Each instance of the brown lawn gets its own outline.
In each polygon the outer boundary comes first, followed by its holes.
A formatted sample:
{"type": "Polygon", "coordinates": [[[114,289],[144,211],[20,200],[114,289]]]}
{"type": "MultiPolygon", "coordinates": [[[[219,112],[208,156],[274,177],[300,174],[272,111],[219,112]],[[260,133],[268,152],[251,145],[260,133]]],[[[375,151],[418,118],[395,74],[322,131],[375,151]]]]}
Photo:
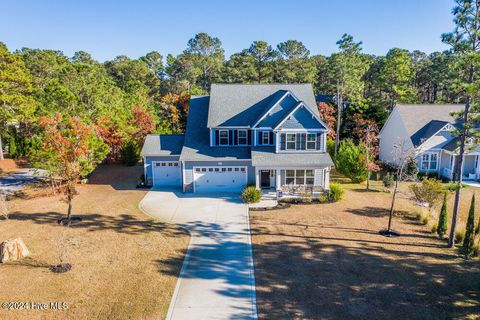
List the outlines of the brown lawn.
{"type": "MultiPolygon", "coordinates": [[[[60,201],[60,196],[49,197],[43,196],[26,199],[16,199],[10,202],[11,214],[9,221],[0,219],[0,241],[21,236],[31,252],[31,257],[19,262],[0,265],[0,302],[27,301],[40,303],[66,302],[69,309],[60,311],[19,310],[15,311],[0,310],[0,319],[158,319],[165,318],[189,237],[186,232],[176,227],[155,221],[142,213],[137,206],[146,191],[133,188],[143,168],[137,167],[109,166],[99,168],[90,179],[90,185],[79,185],[79,194],[74,201],[74,214],[84,217],[82,222],[70,228],[58,226],[56,220],[66,212],[66,203],[60,201]],[[47,267],[58,263],[58,252],[64,250],[69,254],[66,261],[73,264],[72,270],[64,274],[53,274],[47,267]],[[68,244],[62,247],[57,244],[59,239],[68,244]]],[[[29,190],[26,194],[39,193],[29,190]]]]}
{"type": "MultiPolygon", "coordinates": [[[[288,209],[262,212],[251,212],[259,317],[265,319],[459,319],[480,317],[480,263],[478,259],[467,261],[460,257],[458,251],[445,248],[446,242],[429,233],[431,226],[420,225],[407,213],[420,209],[402,194],[397,205],[398,214],[394,219],[394,229],[402,233],[400,238],[386,238],[377,233],[386,226],[391,194],[383,192],[364,192],[363,186],[344,184],[346,190],[345,199],[337,203],[310,205],[295,205],[288,209]]],[[[462,229],[473,188],[465,188],[463,194],[461,223],[462,229]]],[[[451,213],[453,198],[451,194],[449,209],[451,213]]],[[[382,189],[379,183],[375,183],[376,189],[382,189]]]]}

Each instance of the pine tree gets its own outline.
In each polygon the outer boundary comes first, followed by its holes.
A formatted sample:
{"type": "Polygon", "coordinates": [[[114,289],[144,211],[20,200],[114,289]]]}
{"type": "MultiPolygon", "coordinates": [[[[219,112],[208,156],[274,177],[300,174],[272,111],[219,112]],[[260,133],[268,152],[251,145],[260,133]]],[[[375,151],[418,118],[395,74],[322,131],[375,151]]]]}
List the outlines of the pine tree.
{"type": "Polygon", "coordinates": [[[475,193],[472,197],[472,199],[471,204],[467,221],[465,239],[464,237],[463,246],[463,251],[466,258],[468,258],[473,255],[474,247],[474,225],[475,203],[475,193]]]}
{"type": "Polygon", "coordinates": [[[447,217],[448,219],[447,212],[447,193],[444,193],[444,198],[439,217],[438,225],[437,230],[438,235],[442,238],[446,234],[447,230],[447,217]]]}

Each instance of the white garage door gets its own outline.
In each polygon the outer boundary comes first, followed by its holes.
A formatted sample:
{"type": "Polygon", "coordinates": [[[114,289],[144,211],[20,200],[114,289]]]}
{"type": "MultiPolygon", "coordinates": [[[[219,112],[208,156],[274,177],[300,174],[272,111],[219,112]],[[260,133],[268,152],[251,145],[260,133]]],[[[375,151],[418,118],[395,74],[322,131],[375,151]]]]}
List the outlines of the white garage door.
{"type": "Polygon", "coordinates": [[[153,182],[154,186],[181,186],[181,167],[179,162],[175,161],[161,161],[157,162],[153,162],[153,182]]]}
{"type": "Polygon", "coordinates": [[[247,167],[194,167],[195,192],[241,192],[247,183],[247,167]]]}

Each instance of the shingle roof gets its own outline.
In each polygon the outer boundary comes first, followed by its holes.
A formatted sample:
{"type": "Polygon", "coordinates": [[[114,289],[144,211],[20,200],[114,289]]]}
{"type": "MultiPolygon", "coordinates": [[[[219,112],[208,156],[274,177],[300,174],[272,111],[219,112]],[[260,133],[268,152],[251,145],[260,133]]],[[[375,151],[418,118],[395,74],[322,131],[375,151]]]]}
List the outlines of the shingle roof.
{"type": "Polygon", "coordinates": [[[292,92],[299,100],[304,101],[306,105],[310,107],[313,112],[319,116],[311,84],[211,84],[210,106],[208,116],[207,127],[211,128],[221,126],[250,126],[254,124],[268,108],[269,105],[272,106],[272,100],[278,98],[280,90],[292,92]]]}
{"type": "Polygon", "coordinates": [[[190,105],[185,136],[184,146],[181,152],[180,160],[193,161],[216,161],[239,160],[246,160],[251,158],[250,147],[210,147],[210,143],[209,139],[210,133],[206,125],[209,111],[209,96],[191,96],[190,105]]]}
{"type": "Polygon", "coordinates": [[[411,139],[414,146],[417,147],[423,143],[426,140],[435,134],[446,125],[450,122],[445,121],[433,120],[429,122],[426,125],[420,129],[411,136],[411,139]]]}
{"type": "Polygon", "coordinates": [[[419,130],[432,120],[443,121],[452,123],[456,120],[449,114],[453,112],[462,110],[464,106],[460,104],[401,104],[396,106],[409,135],[412,136],[419,130]]]}
{"type": "Polygon", "coordinates": [[[456,137],[454,138],[442,147],[442,149],[452,152],[456,151],[460,144],[460,138],[458,137],[456,137]]]}
{"type": "Polygon", "coordinates": [[[143,146],[141,152],[141,156],[158,156],[179,155],[182,149],[184,142],[184,134],[161,135],[149,134],[146,138],[143,146]]]}
{"type": "Polygon", "coordinates": [[[304,153],[300,154],[296,153],[275,153],[275,147],[252,147],[252,166],[270,166],[274,165],[297,166],[333,166],[333,161],[328,153],[304,153]]]}

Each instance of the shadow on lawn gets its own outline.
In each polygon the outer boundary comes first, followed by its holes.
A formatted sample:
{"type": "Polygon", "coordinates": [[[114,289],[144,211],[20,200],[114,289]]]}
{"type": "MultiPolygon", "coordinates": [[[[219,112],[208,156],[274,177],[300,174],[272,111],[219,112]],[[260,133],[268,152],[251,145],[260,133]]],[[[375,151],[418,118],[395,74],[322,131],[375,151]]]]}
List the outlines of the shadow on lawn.
{"type": "Polygon", "coordinates": [[[463,261],[452,255],[429,255],[444,261],[438,264],[425,262],[427,255],[398,250],[386,250],[383,246],[366,243],[359,247],[331,244],[325,242],[294,240],[288,241],[278,241],[254,245],[256,273],[257,297],[260,318],[273,319],[399,319],[450,319],[480,313],[480,269],[477,261],[463,261]],[[379,253],[387,254],[392,258],[381,257],[379,253]]]}
{"type": "MultiPolygon", "coordinates": [[[[144,220],[138,219],[129,214],[123,214],[116,216],[109,216],[97,214],[80,214],[73,217],[81,217],[83,221],[74,223],[70,228],[77,229],[87,229],[88,231],[111,230],[119,233],[135,235],[136,234],[145,234],[157,232],[160,232],[165,235],[170,236],[182,235],[187,234],[187,232],[178,228],[174,228],[167,224],[153,220],[144,220]]],[[[65,217],[65,214],[57,212],[34,213],[14,212],[9,215],[9,220],[24,220],[33,221],[34,223],[43,224],[57,225],[58,219],[65,217]]]]}

